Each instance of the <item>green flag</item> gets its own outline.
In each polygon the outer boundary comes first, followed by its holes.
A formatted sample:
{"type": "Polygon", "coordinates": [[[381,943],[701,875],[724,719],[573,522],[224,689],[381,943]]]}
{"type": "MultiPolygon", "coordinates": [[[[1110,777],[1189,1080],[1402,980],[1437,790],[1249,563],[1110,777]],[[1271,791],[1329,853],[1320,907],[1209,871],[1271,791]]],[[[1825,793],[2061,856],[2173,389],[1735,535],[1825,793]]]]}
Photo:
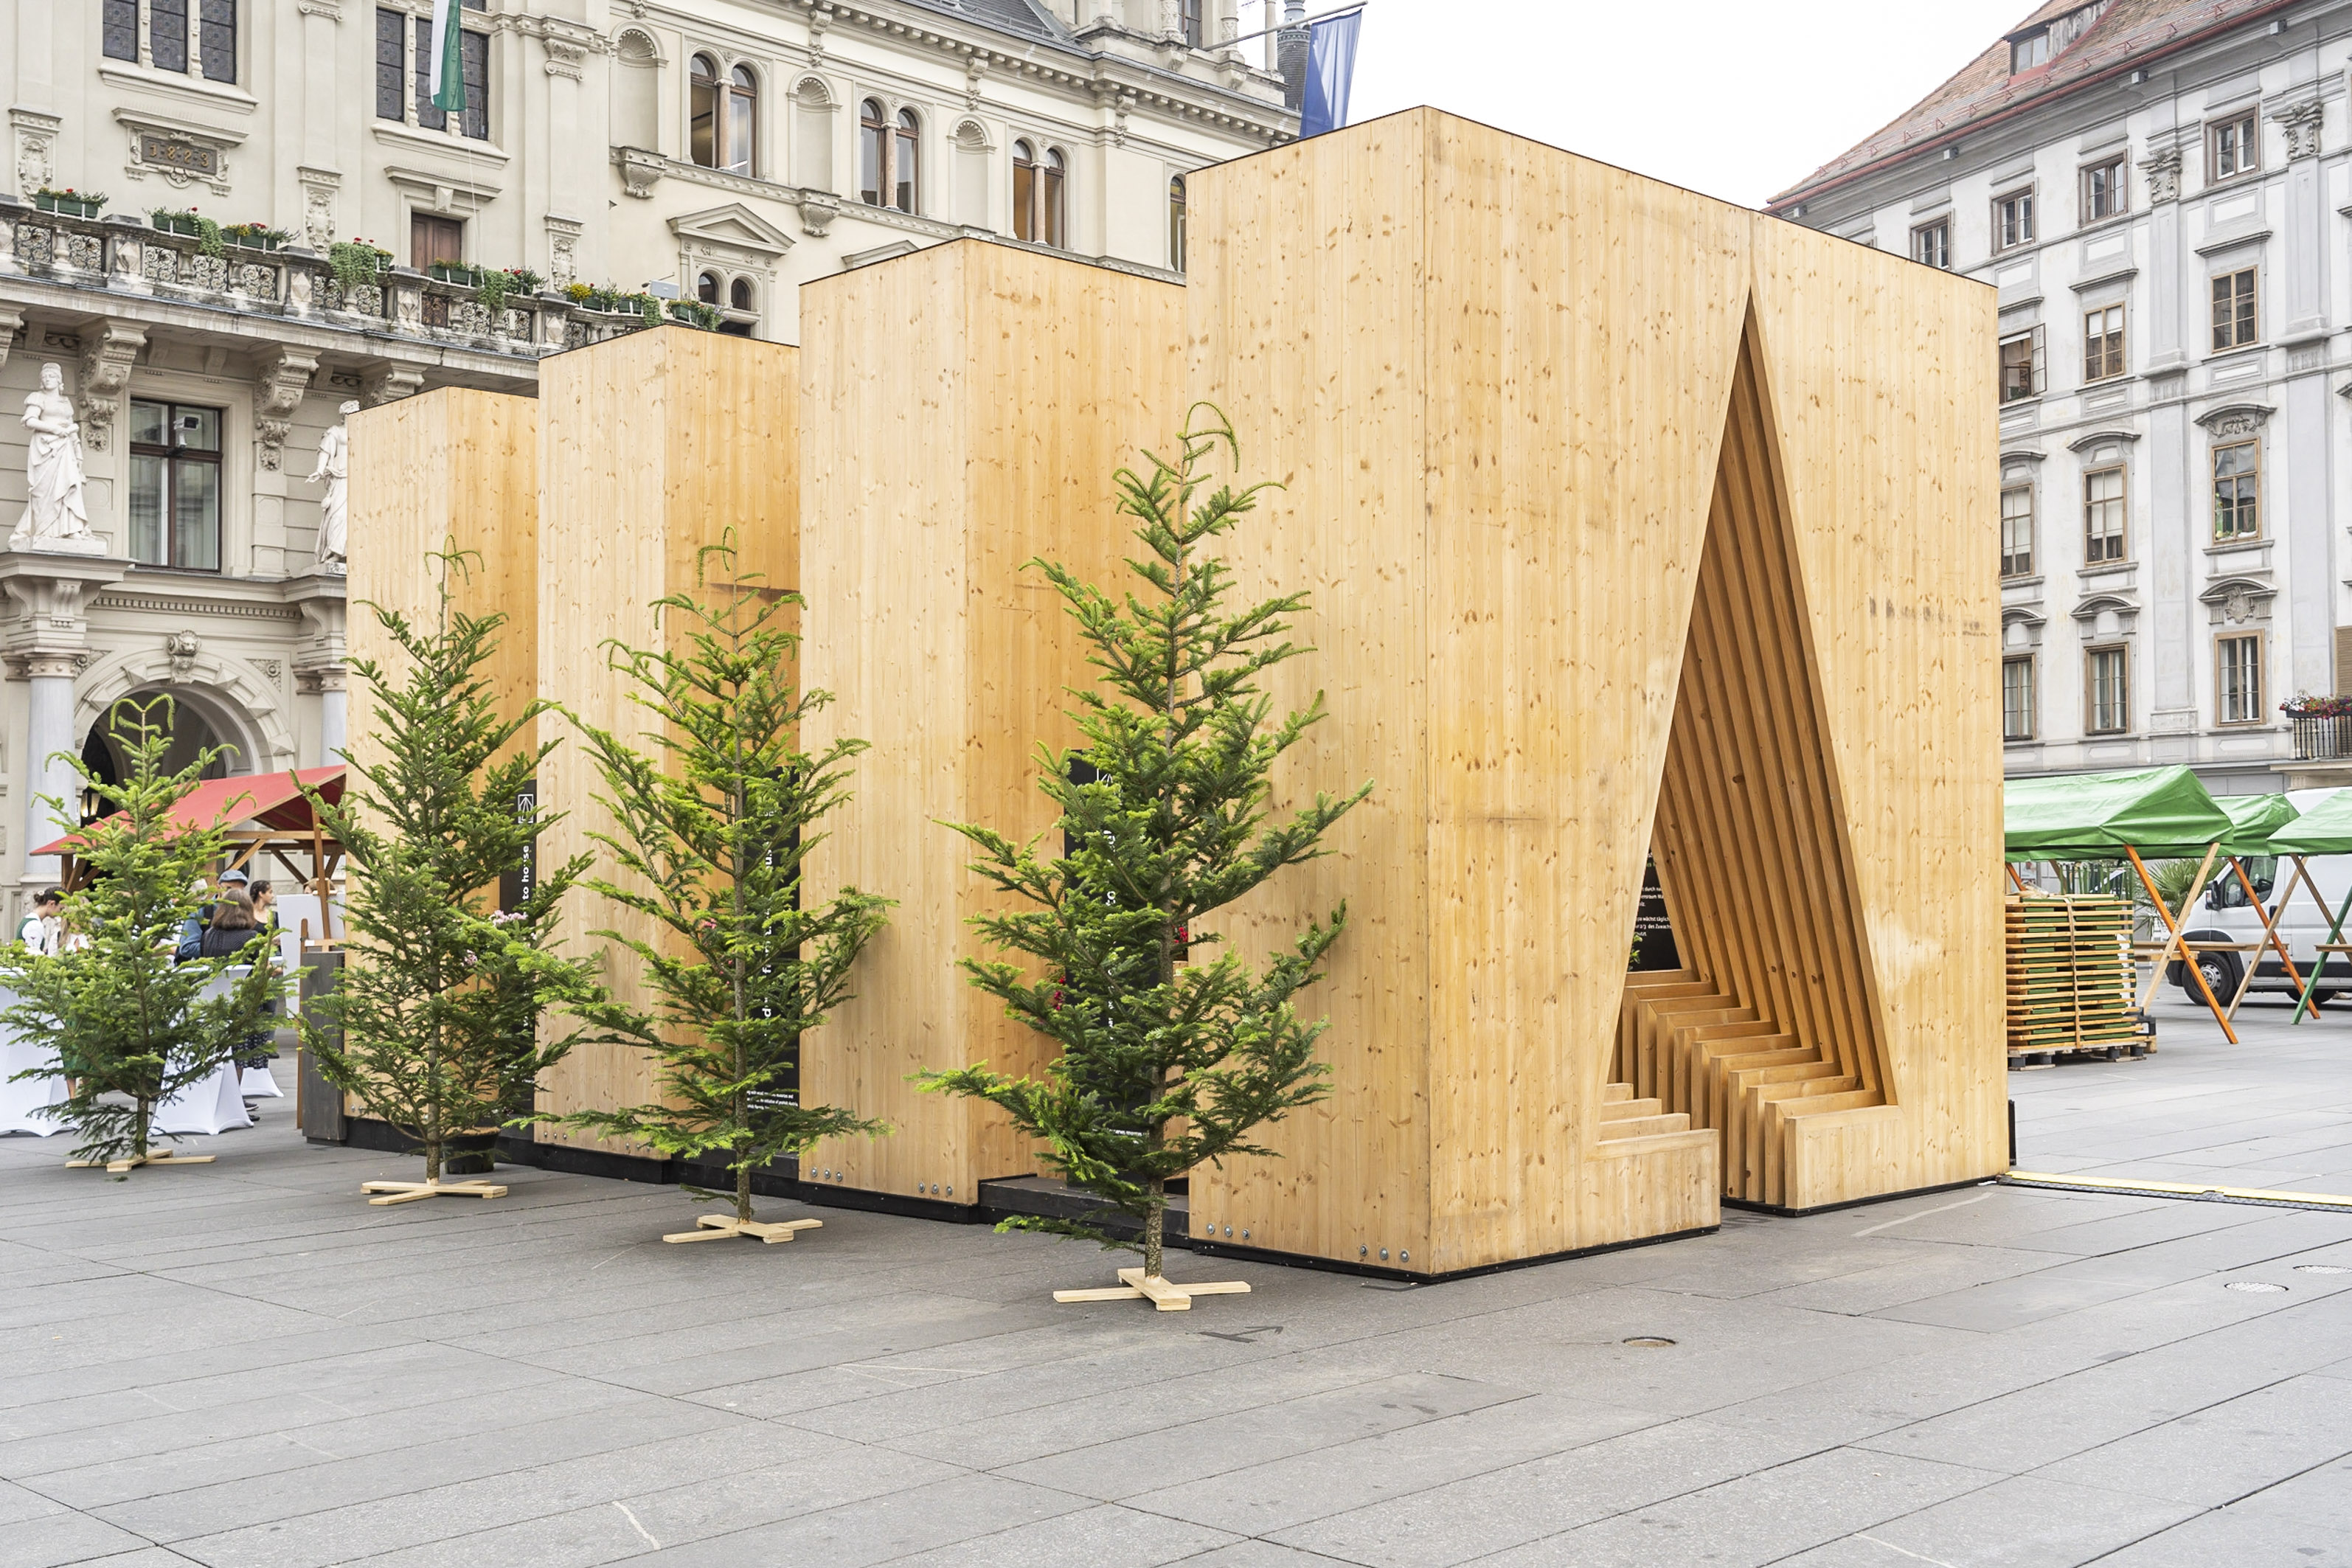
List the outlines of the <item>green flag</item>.
{"type": "Polygon", "coordinates": [[[450,111],[461,111],[466,108],[461,54],[462,30],[459,24],[461,0],[434,0],[432,63],[429,99],[435,107],[450,111]]]}

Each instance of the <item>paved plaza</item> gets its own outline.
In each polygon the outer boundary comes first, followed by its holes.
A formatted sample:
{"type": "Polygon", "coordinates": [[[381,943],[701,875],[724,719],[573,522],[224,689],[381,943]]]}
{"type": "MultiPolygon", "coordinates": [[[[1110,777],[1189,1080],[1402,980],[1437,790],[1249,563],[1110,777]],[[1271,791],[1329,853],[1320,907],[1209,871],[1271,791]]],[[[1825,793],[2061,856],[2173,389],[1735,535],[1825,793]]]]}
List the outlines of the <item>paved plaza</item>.
{"type": "MultiPolygon", "coordinates": [[[[1824,1568],[2352,1563],[2352,1215],[1987,1185],[1795,1220],[1729,1214],[1719,1235],[1430,1287],[1180,1257],[1171,1272],[1248,1278],[1256,1292],[1163,1317],[1132,1304],[1055,1307],[1050,1287],[1095,1283],[1114,1263],[1088,1247],[855,1212],[820,1211],[826,1226],[789,1247],[660,1244],[694,1209],[676,1193],[586,1177],[515,1170],[508,1200],[364,1208],[356,1184],[406,1163],[301,1142],[288,1101],[269,1102],[261,1127],[206,1142],[218,1164],[113,1182],[61,1169],[62,1140],[0,1139],[0,1568],[101,1562],[114,1568],[644,1564],[1258,1567],[1781,1564],[1824,1568]]],[[[2286,1033],[2281,1008],[2233,1052],[2169,1009],[2156,1059],[2014,1075],[2025,1165],[2115,1173],[2229,1170],[2234,1184],[2341,1178],[2352,1017],[2286,1033]]]]}

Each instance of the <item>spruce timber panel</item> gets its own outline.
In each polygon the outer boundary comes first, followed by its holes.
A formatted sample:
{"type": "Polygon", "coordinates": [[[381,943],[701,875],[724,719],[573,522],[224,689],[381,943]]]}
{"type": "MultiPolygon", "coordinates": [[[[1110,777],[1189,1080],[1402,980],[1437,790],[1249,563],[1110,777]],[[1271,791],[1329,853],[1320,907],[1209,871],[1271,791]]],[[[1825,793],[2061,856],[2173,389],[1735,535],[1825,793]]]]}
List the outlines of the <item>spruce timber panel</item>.
{"type": "Polygon", "coordinates": [[[1854,890],[1886,1052],[1888,1106],[1793,1118],[1784,1133],[1789,1206],[1801,1208],[1987,1176],[2006,1168],[2000,857],[2001,757],[1998,731],[1997,448],[1995,305],[1983,285],[1784,223],[1757,219],[1754,297],[1763,395],[1773,422],[1807,602],[1838,800],[1853,855],[1854,890]]]}
{"type": "Polygon", "coordinates": [[[1228,409],[1243,438],[1243,477],[1283,479],[1233,549],[1243,596],[1309,589],[1297,638],[1320,651],[1277,672],[1276,702],[1297,706],[1327,689],[1332,717],[1286,760],[1276,803],[1373,778],[1378,791],[1336,830],[1331,857],[1292,871],[1238,908],[1228,925],[1244,950],[1261,952],[1347,898],[1352,924],[1305,1010],[1329,1014],[1333,1098],[1266,1132],[1280,1160],[1240,1159],[1193,1178],[1193,1222],[1278,1250],[1440,1273],[1714,1224],[1715,1138],[1702,1131],[1604,1137],[1627,952],[1742,321],[1750,221],[1745,213],[1428,110],[1197,173],[1192,291],[1194,393],[1228,409]]]}
{"type": "Polygon", "coordinates": [[[1055,814],[1035,784],[1035,751],[1077,743],[1063,689],[1092,679],[1064,603],[1025,563],[1049,557],[1118,592],[1134,524],[1114,513],[1113,471],[1169,443],[1182,416],[1181,290],[1171,285],[1008,247],[961,241],[810,284],[803,291],[803,432],[809,683],[836,699],[809,723],[812,750],[842,734],[867,739],[850,802],[809,860],[813,889],[853,885],[898,901],[852,980],[858,995],[804,1043],[802,1078],[811,1101],[847,1105],[897,1127],[890,1138],[831,1142],[810,1151],[803,1171],[849,1188],[974,1205],[980,1181],[1036,1170],[1034,1151],[992,1107],[918,1092],[908,1075],[980,1060],[1015,1074],[1042,1070],[1045,1044],[967,984],[955,961],[982,952],[966,921],[997,897],[965,868],[971,852],[942,822],[984,823],[1023,840],[1049,830],[1055,814]]]}
{"type": "MultiPolygon", "coordinates": [[[[665,647],[654,600],[697,589],[699,551],[733,531],[737,576],[779,591],[800,585],[797,349],[667,325],[551,358],[541,367],[539,691],[589,721],[631,740],[643,734],[647,720],[607,667],[606,638],[640,647],[665,647]]],[[[554,867],[583,852],[595,855],[598,875],[619,879],[609,856],[587,836],[612,828],[609,815],[593,800],[600,784],[571,726],[551,717],[564,743],[541,766],[541,807],[563,816],[541,839],[541,864],[554,867]]],[[[585,1046],[547,1074],[541,1110],[554,1113],[646,1103],[658,1097],[653,1063],[633,1047],[585,1046]]],[[[618,997],[646,1001],[634,956],[586,933],[601,927],[655,941],[655,923],[582,889],[568,901],[560,926],[565,952],[603,952],[606,980],[618,997]]],[[[644,1150],[542,1124],[539,1141],[638,1155],[644,1150]]]]}
{"type": "MultiPolygon", "coordinates": [[[[529,705],[537,692],[538,403],[527,397],[450,386],[429,391],[350,416],[348,646],[351,665],[372,660],[397,685],[406,679],[407,658],[383,628],[372,605],[393,611],[427,630],[438,623],[440,586],[446,576],[452,590],[452,609],[473,616],[504,614],[494,653],[482,671],[500,712],[513,713],[529,705]],[[436,556],[464,554],[463,570],[453,570],[436,556]]],[[[382,763],[373,690],[355,675],[349,677],[346,757],[360,768],[382,763]]],[[[509,751],[535,744],[536,723],[524,726],[509,751]]],[[[347,1112],[367,1114],[353,1099],[347,1112]]]]}

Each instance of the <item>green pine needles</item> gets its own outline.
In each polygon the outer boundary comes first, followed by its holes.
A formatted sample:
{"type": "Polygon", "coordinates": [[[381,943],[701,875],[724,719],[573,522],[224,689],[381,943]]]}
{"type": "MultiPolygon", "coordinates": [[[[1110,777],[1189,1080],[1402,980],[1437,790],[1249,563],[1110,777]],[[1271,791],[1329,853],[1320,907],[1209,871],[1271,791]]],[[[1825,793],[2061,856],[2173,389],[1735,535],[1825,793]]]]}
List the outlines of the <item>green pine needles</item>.
{"type": "MultiPolygon", "coordinates": [[[[83,783],[113,812],[80,833],[86,885],[65,903],[66,951],[42,957],[14,942],[0,951],[0,978],[19,998],[1,1017],[25,1036],[56,1042],[71,1096],[47,1111],[73,1129],[77,1161],[144,1163],[150,1156],[155,1106],[212,1076],[252,1035],[268,1026],[265,1011],[279,987],[264,934],[234,958],[173,962],[182,926],[210,901],[204,881],[236,847],[218,826],[184,826],[171,820],[173,808],[197,786],[221,750],[208,748],[176,773],[162,772],[171,743],[171,699],[160,697],[144,703],[128,700],[114,705],[109,723],[129,771],[121,784],[109,784],[71,757],[83,783]],[[228,967],[250,963],[253,971],[212,997],[204,994],[228,967]]],[[[58,816],[71,820],[65,802],[44,799],[58,816]]]]}
{"type": "Polygon", "coordinates": [[[673,622],[672,652],[607,645],[609,665],[652,721],[644,751],[609,731],[581,722],[616,830],[597,835],[628,880],[587,883],[610,900],[654,922],[657,942],[602,931],[639,959],[650,1006],[609,996],[580,1010],[602,1040],[640,1047],[657,1059],[665,1103],[568,1115],[563,1121],[690,1162],[719,1154],[733,1175],[737,1220],[752,1221],[751,1174],[825,1138],[888,1131],[846,1109],[802,1104],[796,1088],[797,1039],[850,997],[849,976],[862,948],[883,926],[888,900],[845,888],[819,901],[807,899],[803,869],[823,818],[848,798],[852,762],[866,742],[844,738],[814,756],[799,750],[801,727],[831,696],[798,690],[793,668],[799,639],[786,623],[800,596],[761,586],[755,574],[737,575],[731,539],[700,552],[698,595],[669,595],[656,605],[673,622]]]}
{"type": "MultiPolygon", "coordinates": [[[[1269,826],[1270,769],[1324,714],[1322,698],[1277,720],[1257,678],[1306,651],[1283,639],[1308,596],[1294,593],[1227,614],[1233,574],[1206,550],[1250,511],[1264,486],[1209,489],[1206,467],[1219,451],[1240,458],[1225,418],[1205,404],[1192,409],[1173,461],[1147,454],[1147,471],[1120,470],[1118,511],[1137,521],[1146,556],[1129,564],[1150,592],[1118,599],[1052,563],[1035,563],[1066,602],[1100,674],[1071,715],[1086,740],[1080,753],[1040,752],[1040,787],[1060,808],[1065,855],[1047,858],[982,826],[951,825],[982,851],[971,868],[1027,908],[971,921],[992,945],[1029,963],[963,961],[972,984],[1003,1000],[1009,1014],[1061,1046],[1043,1081],[1010,1079],[980,1066],[925,1075],[926,1088],[992,1101],[1025,1133],[1048,1142],[1047,1161],[1070,1183],[1107,1199],[1139,1223],[1146,1276],[1161,1277],[1167,1184],[1205,1162],[1270,1152],[1248,1141],[1254,1130],[1326,1095],[1328,1068],[1314,1054],[1326,1022],[1301,1019],[1292,1005],[1345,926],[1345,903],[1256,970],[1233,952],[1206,955],[1221,940],[1201,923],[1285,868],[1318,857],[1321,836],[1371,791],[1370,782],[1342,798],[1319,793],[1285,824],[1269,826]]],[[[1000,1227],[1052,1231],[1134,1247],[1092,1226],[1020,1216],[1000,1227]]]]}
{"type": "Polygon", "coordinates": [[[368,606],[404,657],[398,674],[367,659],[352,667],[372,692],[377,763],[351,765],[343,798],[331,805],[312,791],[313,810],[341,845],[352,868],[343,966],[335,988],[307,1005],[300,1028],[323,1078],[413,1141],[425,1160],[427,1184],[438,1184],[454,1139],[491,1131],[531,1106],[539,1076],[569,1052],[570,1037],[540,1038],[540,1015],[551,1004],[591,995],[590,963],[560,957],[551,944],[558,903],[587,868],[587,858],[540,872],[520,909],[500,911],[497,891],[555,817],[518,814],[517,802],[555,742],[499,756],[548,705],[538,701],[504,715],[481,668],[494,653],[504,615],[473,616],[454,607],[447,574],[467,570],[463,553],[436,557],[442,572],[436,622],[424,626],[383,606],[368,606]]]}

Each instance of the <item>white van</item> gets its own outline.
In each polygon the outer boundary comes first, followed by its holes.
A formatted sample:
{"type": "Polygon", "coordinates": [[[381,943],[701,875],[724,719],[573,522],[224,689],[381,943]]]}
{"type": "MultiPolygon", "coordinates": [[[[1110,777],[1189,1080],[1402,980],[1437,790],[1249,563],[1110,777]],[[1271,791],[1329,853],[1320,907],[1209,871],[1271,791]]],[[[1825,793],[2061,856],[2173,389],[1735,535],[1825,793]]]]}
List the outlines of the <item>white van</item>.
{"type": "MultiPolygon", "coordinates": [[[[2329,919],[2352,889],[2352,856],[2314,856],[2307,860],[2308,879],[2296,884],[2287,898],[2294,862],[2258,857],[2240,860],[2294,956],[2298,972],[2307,980],[2318,943],[2326,938],[2329,919]],[[2325,915],[2310,894],[2313,883],[2329,906],[2325,915]]],[[[2188,940],[2250,943],[2264,941],[2263,922],[2225,860],[2217,860],[2217,872],[2183,928],[2188,940]]],[[[2208,983],[2225,1005],[2235,992],[2249,960],[2255,965],[2249,994],[2264,992],[2293,995],[2296,989],[2273,947],[2256,952],[2210,952],[2198,955],[2208,983]]],[[[2352,994],[2352,954],[2331,954],[2315,999],[2352,994]]],[[[2337,792],[2331,788],[2292,792],[2287,798],[2303,812],[2337,792]]],[[[2167,978],[2195,1000],[2202,1000],[2181,962],[2168,966],[2167,978]]],[[[2347,917],[2340,940],[2352,942],[2352,917],[2347,917]]]]}

